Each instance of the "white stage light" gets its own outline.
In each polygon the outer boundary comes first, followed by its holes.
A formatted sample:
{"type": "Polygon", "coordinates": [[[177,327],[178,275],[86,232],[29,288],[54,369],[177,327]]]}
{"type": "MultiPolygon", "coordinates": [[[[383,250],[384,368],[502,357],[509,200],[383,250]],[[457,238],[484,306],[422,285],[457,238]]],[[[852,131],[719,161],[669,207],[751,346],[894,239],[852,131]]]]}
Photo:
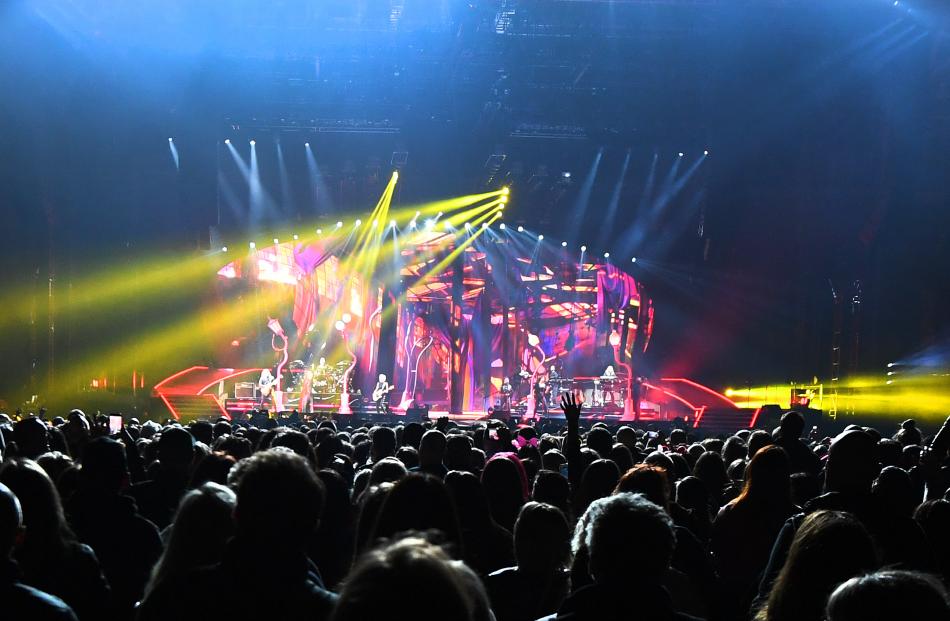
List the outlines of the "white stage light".
{"type": "Polygon", "coordinates": [[[322,229],[317,229],[316,232],[317,236],[322,235],[322,229]]]}
{"type": "Polygon", "coordinates": [[[587,246],[586,245],[582,245],[580,249],[581,249],[582,252],[586,252],[587,248],[587,246]]]}
{"type": "Polygon", "coordinates": [[[678,155],[680,157],[684,157],[684,153],[683,152],[679,152],[678,155]]]}
{"type": "Polygon", "coordinates": [[[225,139],[224,143],[227,145],[230,145],[231,143],[230,139],[225,139]]]}
{"type": "Polygon", "coordinates": [[[604,258],[606,259],[610,257],[610,253],[609,252],[605,252],[604,254],[604,258]]]}
{"type": "Polygon", "coordinates": [[[519,232],[523,232],[524,231],[524,227],[519,225],[517,228],[518,233],[519,232]]]}
{"type": "Polygon", "coordinates": [[[562,244],[561,242],[562,247],[567,247],[567,245],[568,245],[566,241],[562,241],[562,244]]]}
{"type": "Polygon", "coordinates": [[[506,230],[506,225],[505,223],[501,223],[499,227],[502,230],[506,230]]]}
{"type": "Polygon", "coordinates": [[[274,238],[273,241],[274,245],[279,244],[279,240],[278,238],[274,238]]]}
{"type": "Polygon", "coordinates": [[[251,249],[255,249],[256,247],[256,243],[252,241],[252,242],[249,243],[249,248],[251,249]]]}
{"type": "Polygon", "coordinates": [[[308,148],[310,147],[310,143],[309,142],[305,142],[305,147],[308,148]]]}
{"type": "Polygon", "coordinates": [[[223,246],[221,250],[225,253],[228,252],[228,248],[227,246],[223,246]]]}
{"type": "Polygon", "coordinates": [[[355,228],[360,226],[362,222],[361,219],[357,219],[354,223],[355,228]]]}
{"type": "Polygon", "coordinates": [[[538,240],[541,241],[543,241],[544,237],[543,233],[538,235],[538,240]]]}
{"type": "Polygon", "coordinates": [[[252,140],[254,139],[250,140],[250,144],[252,147],[256,145],[256,140],[252,140]]]}
{"type": "Polygon", "coordinates": [[[295,241],[299,239],[299,236],[296,234],[293,235],[293,240],[295,240],[295,241]]]}
{"type": "Polygon", "coordinates": [[[343,226],[343,222],[342,221],[338,221],[336,224],[337,229],[338,228],[341,228],[343,226]]]}
{"type": "Polygon", "coordinates": [[[708,150],[704,150],[703,152],[704,156],[708,156],[709,155],[709,151],[708,150]]]}
{"type": "Polygon", "coordinates": [[[637,258],[636,257],[632,257],[631,260],[632,263],[636,263],[637,262],[637,258]]]}

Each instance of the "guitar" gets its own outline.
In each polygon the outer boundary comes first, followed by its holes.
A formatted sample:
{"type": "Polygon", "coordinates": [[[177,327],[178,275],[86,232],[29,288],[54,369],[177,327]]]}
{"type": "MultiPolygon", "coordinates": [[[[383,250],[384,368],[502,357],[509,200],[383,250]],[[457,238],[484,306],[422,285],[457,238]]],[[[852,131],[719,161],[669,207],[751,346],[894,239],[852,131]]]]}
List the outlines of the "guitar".
{"type": "Polygon", "coordinates": [[[390,386],[388,387],[380,387],[373,390],[372,397],[372,401],[377,401],[383,398],[387,394],[392,391],[395,390],[395,386],[390,386]]]}
{"type": "Polygon", "coordinates": [[[277,383],[277,378],[267,375],[268,376],[262,375],[258,383],[258,389],[260,392],[262,397],[268,397],[272,394],[277,383]]]}

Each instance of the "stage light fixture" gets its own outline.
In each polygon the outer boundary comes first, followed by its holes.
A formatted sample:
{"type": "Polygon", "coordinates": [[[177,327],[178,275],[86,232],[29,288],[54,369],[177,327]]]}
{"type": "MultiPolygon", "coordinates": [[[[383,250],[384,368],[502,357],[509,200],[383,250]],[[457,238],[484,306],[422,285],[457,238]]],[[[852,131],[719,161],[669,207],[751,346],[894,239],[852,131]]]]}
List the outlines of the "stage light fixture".
{"type": "Polygon", "coordinates": [[[343,313],[341,316],[342,321],[346,324],[350,323],[352,320],[352,315],[349,313],[343,313]]]}
{"type": "Polygon", "coordinates": [[[451,227],[451,224],[448,220],[443,223],[443,228],[445,231],[449,231],[451,227]]]}
{"type": "Polygon", "coordinates": [[[519,225],[517,228],[517,231],[520,232],[524,232],[524,227],[519,225]]]}
{"type": "Polygon", "coordinates": [[[299,239],[299,236],[296,234],[295,234],[292,236],[295,241],[299,239]]]}
{"type": "Polygon", "coordinates": [[[621,342],[621,338],[620,334],[616,331],[612,331],[609,337],[609,342],[611,346],[615,348],[619,347],[621,342]]]}
{"type": "Polygon", "coordinates": [[[609,259],[610,255],[609,251],[604,253],[604,258],[607,259],[609,259]]]}
{"type": "Polygon", "coordinates": [[[684,157],[684,153],[683,152],[679,152],[678,155],[680,157],[684,157]]]}
{"type": "Polygon", "coordinates": [[[421,214],[421,212],[420,211],[416,211],[414,216],[413,220],[417,219],[421,214]]]}
{"type": "Polygon", "coordinates": [[[392,179],[394,180],[398,180],[399,175],[398,171],[393,171],[392,175],[392,179]]]}
{"type": "Polygon", "coordinates": [[[317,228],[316,233],[318,236],[322,235],[322,229],[317,228]]]}
{"type": "Polygon", "coordinates": [[[503,206],[502,207],[507,203],[508,199],[506,196],[503,196],[503,197],[499,199],[499,203],[503,206]]]}
{"type": "Polygon", "coordinates": [[[543,234],[539,234],[537,239],[539,240],[537,241],[542,241],[544,240],[544,236],[543,234]]]}
{"type": "Polygon", "coordinates": [[[538,336],[530,332],[527,337],[528,342],[531,347],[536,347],[540,344],[540,340],[538,336]]]}
{"type": "Polygon", "coordinates": [[[504,196],[508,196],[510,192],[510,191],[509,187],[506,186],[502,188],[502,193],[504,196]]]}
{"type": "Polygon", "coordinates": [[[252,241],[252,242],[249,243],[249,248],[251,249],[255,249],[256,247],[256,243],[252,241]]]}
{"type": "Polygon", "coordinates": [[[169,137],[168,140],[169,143],[172,143],[173,142],[173,138],[171,137],[169,137]]]}
{"type": "Polygon", "coordinates": [[[561,247],[566,247],[568,245],[566,241],[562,241],[561,245],[563,246],[561,247]]]}
{"type": "Polygon", "coordinates": [[[343,222],[342,221],[338,221],[336,224],[337,229],[338,228],[341,228],[343,226],[343,222]]]}
{"type": "Polygon", "coordinates": [[[637,258],[636,257],[632,257],[631,259],[631,263],[635,263],[637,262],[637,258]]]}
{"type": "Polygon", "coordinates": [[[704,156],[708,156],[709,155],[709,151],[708,150],[704,150],[703,153],[704,156]]]}
{"type": "Polygon", "coordinates": [[[425,221],[425,229],[428,230],[432,230],[435,224],[434,220],[430,218],[425,221]]]}
{"type": "Polygon", "coordinates": [[[378,225],[378,219],[374,219],[372,225],[372,227],[377,227],[378,225]]]}
{"type": "Polygon", "coordinates": [[[227,145],[230,145],[231,143],[230,139],[225,139],[224,143],[227,145]]]}
{"type": "Polygon", "coordinates": [[[227,246],[223,246],[221,249],[224,253],[228,252],[228,248],[227,246]]]}
{"type": "Polygon", "coordinates": [[[273,242],[275,245],[279,244],[279,239],[274,237],[273,242]]]}
{"type": "Polygon", "coordinates": [[[390,227],[396,227],[396,220],[392,219],[389,224],[390,227]]]}
{"type": "Polygon", "coordinates": [[[582,245],[580,248],[582,252],[586,252],[587,248],[587,246],[586,245],[582,245]]]}
{"type": "Polygon", "coordinates": [[[483,229],[489,228],[488,227],[488,222],[482,222],[481,227],[483,229]]]}
{"type": "Polygon", "coordinates": [[[339,320],[337,320],[334,325],[335,325],[336,330],[341,332],[345,329],[345,325],[343,321],[339,320]]]}
{"type": "Polygon", "coordinates": [[[252,146],[252,147],[256,145],[256,140],[252,140],[254,139],[250,140],[250,146],[252,146]]]}
{"type": "Polygon", "coordinates": [[[417,223],[415,219],[414,219],[409,223],[409,227],[414,229],[417,225],[417,223]]]}
{"type": "Polygon", "coordinates": [[[466,229],[470,229],[471,228],[471,224],[468,222],[466,222],[464,226],[465,226],[466,229]]]}
{"type": "Polygon", "coordinates": [[[568,171],[564,171],[562,174],[563,178],[568,179],[571,177],[571,173],[568,171]]]}
{"type": "Polygon", "coordinates": [[[499,227],[502,230],[506,230],[506,225],[505,223],[501,223],[499,227]]]}
{"type": "Polygon", "coordinates": [[[305,142],[305,147],[308,148],[310,147],[310,143],[309,142],[305,142]]]}

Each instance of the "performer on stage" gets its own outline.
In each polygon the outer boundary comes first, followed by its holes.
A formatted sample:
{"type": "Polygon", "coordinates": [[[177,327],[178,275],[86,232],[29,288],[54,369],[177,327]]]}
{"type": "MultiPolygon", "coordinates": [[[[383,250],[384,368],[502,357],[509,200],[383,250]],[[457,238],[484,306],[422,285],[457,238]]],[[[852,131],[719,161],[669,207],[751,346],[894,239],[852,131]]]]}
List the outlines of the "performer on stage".
{"type": "Polygon", "coordinates": [[[511,399],[513,391],[513,388],[509,378],[505,376],[500,390],[501,396],[500,402],[502,410],[510,412],[511,408],[511,399]]]}
{"type": "Polygon", "coordinates": [[[539,378],[534,385],[535,415],[537,416],[542,413],[546,415],[548,411],[547,408],[547,401],[546,397],[547,387],[543,379],[544,378],[539,378]]]}
{"type": "Polygon", "coordinates": [[[373,400],[375,402],[377,414],[382,414],[388,412],[388,395],[395,388],[388,383],[386,374],[379,374],[377,383],[372,394],[373,400]]]}
{"type": "Polygon", "coordinates": [[[277,381],[270,370],[266,368],[262,370],[257,387],[260,394],[259,409],[265,409],[265,403],[268,403],[272,409],[274,405],[274,387],[277,381]]]}
{"type": "Polygon", "coordinates": [[[299,403],[298,407],[301,413],[312,413],[313,401],[313,386],[314,372],[312,368],[307,368],[303,373],[299,403]]]}

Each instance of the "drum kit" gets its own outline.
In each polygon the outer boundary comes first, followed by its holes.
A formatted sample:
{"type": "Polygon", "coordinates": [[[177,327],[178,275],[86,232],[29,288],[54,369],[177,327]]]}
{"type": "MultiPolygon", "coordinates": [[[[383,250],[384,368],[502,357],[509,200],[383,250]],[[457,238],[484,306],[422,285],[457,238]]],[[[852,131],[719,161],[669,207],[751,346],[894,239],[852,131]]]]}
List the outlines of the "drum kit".
{"type": "MultiPolygon", "coordinates": [[[[332,397],[338,397],[343,391],[344,378],[350,362],[342,361],[333,365],[327,364],[319,366],[313,368],[313,377],[311,389],[315,401],[326,401],[332,397]]],[[[288,393],[300,395],[304,388],[304,376],[308,368],[306,363],[301,360],[294,360],[289,365],[290,376],[287,388],[288,393]]]]}

